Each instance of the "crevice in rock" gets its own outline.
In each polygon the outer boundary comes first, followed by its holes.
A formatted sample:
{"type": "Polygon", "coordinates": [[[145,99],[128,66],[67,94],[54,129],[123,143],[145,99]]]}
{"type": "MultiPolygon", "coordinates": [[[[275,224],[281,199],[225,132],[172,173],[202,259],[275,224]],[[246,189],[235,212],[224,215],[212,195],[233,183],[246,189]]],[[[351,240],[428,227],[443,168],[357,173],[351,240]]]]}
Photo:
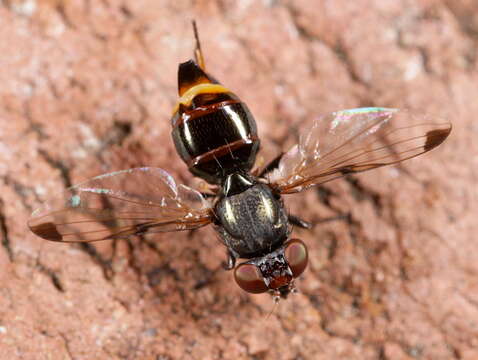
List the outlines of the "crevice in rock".
{"type": "Polygon", "coordinates": [[[76,30],[76,27],[70,19],[66,11],[64,2],[62,1],[57,1],[55,6],[55,10],[58,14],[65,26],[71,29],[76,30]]]}
{"type": "Polygon", "coordinates": [[[66,351],[68,355],[71,360],[75,360],[76,358],[73,354],[70,347],[69,341],[66,335],[65,334],[60,332],[59,334],[60,336],[63,340],[65,347],[66,351]]]}
{"type": "Polygon", "coordinates": [[[39,150],[39,155],[52,167],[60,171],[60,174],[64,184],[67,188],[71,187],[72,185],[71,179],[68,167],[67,166],[63,161],[52,158],[51,155],[42,149],[39,150]]]}
{"type": "Polygon", "coordinates": [[[0,231],[1,243],[2,245],[5,249],[9,259],[12,262],[14,258],[13,251],[11,247],[11,245],[8,228],[4,211],[4,202],[1,198],[0,201],[0,231]]]}
{"type": "Polygon", "coordinates": [[[24,185],[7,175],[4,177],[4,181],[6,185],[12,187],[14,191],[19,197],[21,202],[25,209],[26,209],[31,212],[33,209],[29,202],[27,200],[28,195],[31,194],[33,195],[35,199],[39,202],[40,200],[36,192],[30,187],[24,185]]]}
{"type": "Polygon", "coordinates": [[[66,292],[65,288],[62,282],[57,274],[51,269],[41,263],[41,262],[37,261],[36,268],[42,273],[49,277],[53,285],[58,291],[63,293],[66,292]]]}
{"type": "Polygon", "coordinates": [[[344,176],[346,182],[350,185],[352,191],[351,192],[352,196],[358,201],[368,200],[372,205],[374,209],[377,216],[381,216],[383,210],[383,206],[380,193],[377,192],[363,185],[359,179],[351,175],[344,176]]]}
{"type": "Polygon", "coordinates": [[[106,280],[110,281],[113,277],[114,273],[112,266],[112,259],[106,259],[98,252],[94,246],[89,243],[84,242],[79,244],[81,250],[87,253],[101,268],[104,276],[106,280]]]}

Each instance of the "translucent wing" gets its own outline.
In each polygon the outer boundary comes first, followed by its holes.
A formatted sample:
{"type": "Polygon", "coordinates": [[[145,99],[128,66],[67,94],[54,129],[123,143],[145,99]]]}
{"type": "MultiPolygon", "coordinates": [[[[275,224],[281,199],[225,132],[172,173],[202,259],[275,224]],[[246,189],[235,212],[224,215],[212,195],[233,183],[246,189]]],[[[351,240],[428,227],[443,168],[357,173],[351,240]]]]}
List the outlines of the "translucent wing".
{"type": "Polygon", "coordinates": [[[70,188],[34,212],[29,220],[28,225],[33,233],[47,240],[69,242],[83,242],[122,237],[149,232],[171,231],[198,228],[211,222],[212,214],[209,204],[199,192],[184,185],[178,185],[170,174],[159,168],[144,167],[120,171],[102,175],[70,188]]]}
{"type": "Polygon", "coordinates": [[[382,108],[360,108],[335,112],[316,119],[310,128],[306,130],[300,138],[299,143],[292,147],[281,159],[277,169],[270,173],[268,177],[271,185],[284,194],[297,192],[314,185],[321,184],[346,174],[356,173],[399,162],[419,155],[433,149],[444,141],[451,131],[451,125],[448,121],[439,120],[405,110],[382,108]]]}

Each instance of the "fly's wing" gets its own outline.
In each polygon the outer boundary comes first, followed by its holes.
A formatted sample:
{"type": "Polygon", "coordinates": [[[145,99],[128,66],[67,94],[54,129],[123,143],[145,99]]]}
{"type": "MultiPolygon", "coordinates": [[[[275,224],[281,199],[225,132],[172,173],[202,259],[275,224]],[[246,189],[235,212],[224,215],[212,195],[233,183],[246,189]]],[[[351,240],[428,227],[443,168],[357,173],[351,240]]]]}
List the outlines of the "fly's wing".
{"type": "Polygon", "coordinates": [[[209,204],[199,192],[184,185],[176,184],[172,176],[164,170],[159,168],[144,167],[120,171],[102,175],[70,188],[34,212],[29,220],[28,225],[33,233],[47,240],[66,242],[83,242],[124,237],[135,234],[193,229],[203,226],[211,222],[212,212],[209,204]]]}
{"type": "Polygon", "coordinates": [[[310,128],[306,130],[300,138],[299,143],[294,146],[281,158],[277,168],[268,175],[269,183],[281,193],[286,194],[301,191],[311,186],[321,184],[347,174],[365,171],[406,160],[431,150],[443,142],[452,130],[449,122],[404,110],[381,108],[358,108],[331,113],[316,119],[310,128]]]}

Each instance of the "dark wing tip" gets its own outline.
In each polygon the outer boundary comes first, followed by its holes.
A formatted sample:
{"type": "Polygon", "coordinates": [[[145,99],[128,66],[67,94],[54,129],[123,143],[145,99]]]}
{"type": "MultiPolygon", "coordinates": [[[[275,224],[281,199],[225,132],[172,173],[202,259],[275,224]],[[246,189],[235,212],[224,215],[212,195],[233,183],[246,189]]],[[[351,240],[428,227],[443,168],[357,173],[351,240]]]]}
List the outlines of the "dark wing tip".
{"type": "Polygon", "coordinates": [[[431,150],[439,145],[447,138],[451,131],[451,126],[445,129],[440,129],[432,130],[426,133],[426,141],[424,146],[424,150],[425,152],[431,150]]]}
{"type": "Polygon", "coordinates": [[[33,225],[29,225],[31,231],[36,235],[44,239],[52,241],[62,241],[63,238],[61,234],[57,231],[57,227],[53,223],[49,222],[43,222],[45,223],[41,223],[33,225]]]}

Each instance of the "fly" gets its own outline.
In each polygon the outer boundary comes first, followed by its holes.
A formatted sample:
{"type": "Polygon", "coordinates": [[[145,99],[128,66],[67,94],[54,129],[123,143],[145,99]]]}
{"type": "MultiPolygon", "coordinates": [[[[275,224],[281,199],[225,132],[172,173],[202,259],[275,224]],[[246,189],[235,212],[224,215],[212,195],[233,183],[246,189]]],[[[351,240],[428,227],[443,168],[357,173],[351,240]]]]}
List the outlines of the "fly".
{"type": "Polygon", "coordinates": [[[234,93],[222,85],[206,71],[196,26],[193,22],[196,43],[194,59],[180,64],[178,71],[178,100],[171,117],[173,141],[178,154],[187,165],[191,173],[209,183],[214,193],[206,194],[177,182],[167,171],[160,168],[145,167],[119,171],[96,177],[68,189],[34,212],[28,222],[31,231],[43,239],[62,242],[84,242],[118,238],[147,233],[188,230],[212,224],[228,252],[227,269],[234,270],[234,279],[241,288],[250,293],[270,293],[277,301],[295,290],[294,280],[307,268],[308,254],[306,245],[302,240],[291,237],[291,225],[308,228],[309,224],[288,213],[284,206],[283,195],[295,193],[349,174],[362,172],[409,159],[429,151],[441,144],[451,132],[451,123],[403,110],[377,107],[343,110],[317,117],[309,128],[305,129],[297,144],[261,169],[253,169],[260,144],[256,123],[246,104],[234,93]],[[236,265],[238,259],[245,260],[236,265]]]}

